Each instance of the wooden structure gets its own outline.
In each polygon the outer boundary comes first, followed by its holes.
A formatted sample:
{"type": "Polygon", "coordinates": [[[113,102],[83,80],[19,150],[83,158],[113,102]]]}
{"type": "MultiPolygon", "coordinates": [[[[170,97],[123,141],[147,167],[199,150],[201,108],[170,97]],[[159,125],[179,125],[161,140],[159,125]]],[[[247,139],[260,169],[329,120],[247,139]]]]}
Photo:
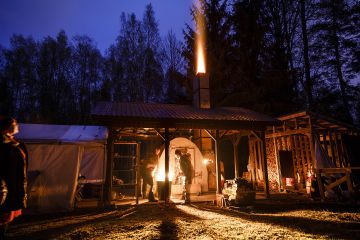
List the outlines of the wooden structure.
{"type": "MultiPolygon", "coordinates": [[[[320,193],[323,200],[324,198],[324,190],[332,188],[346,181],[350,192],[352,189],[349,172],[356,170],[359,166],[360,160],[351,153],[352,149],[348,146],[349,138],[360,138],[360,129],[353,126],[312,112],[303,111],[279,117],[283,124],[279,126],[268,127],[266,131],[266,149],[268,158],[269,180],[271,189],[276,190],[284,190],[286,187],[285,177],[289,179],[295,179],[294,188],[304,192],[310,180],[314,175],[323,176],[336,173],[339,179],[327,186],[322,183],[320,177],[317,177],[320,193]]],[[[260,139],[252,137],[250,141],[250,162],[254,164],[255,173],[262,172],[264,168],[262,157],[265,155],[261,153],[260,139]]],[[[255,178],[257,183],[261,183],[264,179],[256,175],[255,178]]]]}
{"type": "MultiPolygon", "coordinates": [[[[93,118],[98,122],[109,127],[108,145],[113,146],[116,142],[121,141],[127,137],[160,138],[163,142],[165,146],[165,201],[169,201],[169,144],[171,139],[181,135],[194,135],[192,131],[199,130],[207,134],[213,141],[213,146],[215,151],[216,173],[216,187],[217,193],[221,194],[220,175],[219,169],[220,161],[218,156],[220,139],[225,136],[231,136],[236,139],[236,135],[242,134],[257,136],[261,142],[261,146],[265,147],[265,131],[268,126],[279,125],[281,122],[265,115],[256,112],[241,108],[228,107],[216,108],[199,108],[188,105],[162,104],[128,103],[112,102],[99,102],[92,111],[93,118]]],[[[114,158],[114,147],[109,147],[104,199],[111,200],[112,177],[112,173],[114,158]]],[[[263,151],[262,166],[264,166],[263,179],[267,179],[266,151],[263,151]]],[[[268,181],[264,181],[264,191],[268,197],[269,193],[268,181]]],[[[135,186],[139,188],[138,176],[135,186]]]]}

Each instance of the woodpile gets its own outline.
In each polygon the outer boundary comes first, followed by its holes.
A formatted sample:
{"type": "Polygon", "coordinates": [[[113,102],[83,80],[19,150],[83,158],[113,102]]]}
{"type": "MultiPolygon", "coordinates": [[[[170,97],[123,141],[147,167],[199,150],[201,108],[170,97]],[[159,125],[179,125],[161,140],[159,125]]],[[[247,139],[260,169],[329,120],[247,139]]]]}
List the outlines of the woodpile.
{"type": "Polygon", "coordinates": [[[226,180],[224,186],[224,188],[222,192],[224,197],[230,205],[248,205],[254,202],[256,195],[255,191],[254,191],[252,186],[246,179],[242,178],[237,178],[233,180],[226,180]]]}

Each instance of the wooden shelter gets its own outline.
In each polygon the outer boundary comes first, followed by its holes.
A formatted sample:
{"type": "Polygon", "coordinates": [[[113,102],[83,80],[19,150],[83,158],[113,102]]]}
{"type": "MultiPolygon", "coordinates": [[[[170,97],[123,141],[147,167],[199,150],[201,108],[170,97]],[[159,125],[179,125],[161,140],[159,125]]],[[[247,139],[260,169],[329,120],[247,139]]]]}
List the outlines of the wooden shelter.
{"type": "MultiPolygon", "coordinates": [[[[292,114],[282,116],[278,118],[283,124],[279,126],[268,127],[266,131],[266,151],[269,173],[269,180],[270,188],[274,190],[285,190],[288,186],[300,191],[309,190],[311,180],[315,175],[318,182],[319,190],[323,200],[325,197],[324,192],[334,188],[346,182],[349,192],[353,191],[352,182],[350,175],[353,171],[358,171],[360,166],[360,129],[352,125],[344,123],[328,117],[307,111],[303,111],[292,114]],[[336,175],[333,182],[324,184],[320,176],[334,176],[336,175]]],[[[261,158],[264,156],[259,149],[259,139],[253,137],[250,141],[250,161],[254,167],[256,173],[261,173],[265,167],[260,162],[264,162],[261,158]]],[[[263,180],[260,175],[255,177],[257,183],[261,184],[263,180]]]]}
{"type": "MultiPolygon", "coordinates": [[[[220,160],[218,156],[220,139],[225,136],[233,137],[235,140],[237,135],[247,135],[255,136],[259,139],[261,147],[264,147],[265,137],[265,132],[267,127],[279,125],[281,122],[265,115],[249,110],[242,108],[231,107],[211,108],[199,108],[189,105],[161,104],[131,103],[109,102],[99,102],[92,111],[92,115],[95,120],[109,128],[108,146],[108,157],[104,199],[111,200],[110,196],[113,183],[112,174],[114,159],[114,147],[116,143],[134,144],[134,151],[132,156],[134,168],[139,165],[139,154],[140,148],[136,141],[131,141],[128,139],[145,138],[159,138],[164,142],[165,148],[165,189],[166,201],[169,200],[168,178],[169,170],[169,143],[171,139],[177,136],[196,136],[196,138],[209,138],[213,147],[216,166],[216,187],[217,193],[221,193],[219,165],[220,165],[220,160]]],[[[263,173],[263,179],[267,179],[267,174],[266,151],[260,151],[263,155],[262,159],[263,173]]],[[[269,193],[268,181],[264,180],[264,191],[268,197],[269,193]]],[[[139,179],[138,172],[136,172],[134,187],[139,188],[139,179]]],[[[203,146],[199,146],[201,150],[204,150],[203,146]]],[[[237,160],[235,156],[235,165],[237,160]]],[[[136,190],[136,194],[140,191],[136,190]]]]}

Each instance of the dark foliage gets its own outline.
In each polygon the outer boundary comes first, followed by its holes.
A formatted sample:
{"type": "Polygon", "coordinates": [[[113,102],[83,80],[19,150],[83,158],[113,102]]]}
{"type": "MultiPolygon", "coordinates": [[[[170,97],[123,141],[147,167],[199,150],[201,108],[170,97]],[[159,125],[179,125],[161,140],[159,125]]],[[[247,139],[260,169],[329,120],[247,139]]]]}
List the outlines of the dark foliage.
{"type": "MultiPolygon", "coordinates": [[[[206,21],[206,62],[210,77],[212,106],[239,106],[248,108],[275,116],[306,108],[349,122],[360,124],[360,67],[360,5],[358,1],[350,0],[306,0],[298,1],[276,0],[205,0],[190,10],[194,18],[200,14],[204,14],[206,21]]],[[[101,54],[93,40],[87,36],[79,36],[69,39],[64,31],[60,31],[56,37],[47,37],[40,41],[20,35],[11,36],[9,49],[0,46],[0,114],[11,115],[24,122],[65,123],[93,123],[89,112],[98,100],[112,101],[164,102],[169,103],[192,104],[192,84],[195,74],[194,40],[198,32],[187,24],[184,29],[184,42],[179,42],[171,31],[163,40],[159,34],[158,26],[152,6],[148,4],[141,20],[133,14],[122,14],[120,18],[120,30],[116,41],[106,50],[105,54],[101,54]]]]}

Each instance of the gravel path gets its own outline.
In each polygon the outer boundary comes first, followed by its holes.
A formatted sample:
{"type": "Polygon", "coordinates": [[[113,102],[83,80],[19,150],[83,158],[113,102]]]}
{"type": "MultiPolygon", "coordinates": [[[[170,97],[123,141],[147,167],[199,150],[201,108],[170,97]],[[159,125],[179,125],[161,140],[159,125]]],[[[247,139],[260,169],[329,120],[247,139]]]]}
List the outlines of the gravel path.
{"type": "Polygon", "coordinates": [[[359,206],[347,206],[315,204],[310,205],[298,204],[294,205],[286,204],[259,204],[252,207],[227,209],[219,208],[208,203],[197,203],[199,204],[183,205],[146,204],[135,207],[126,206],[121,209],[106,211],[86,211],[48,216],[25,216],[9,228],[9,239],[330,239],[360,239],[360,211],[359,206]]]}

